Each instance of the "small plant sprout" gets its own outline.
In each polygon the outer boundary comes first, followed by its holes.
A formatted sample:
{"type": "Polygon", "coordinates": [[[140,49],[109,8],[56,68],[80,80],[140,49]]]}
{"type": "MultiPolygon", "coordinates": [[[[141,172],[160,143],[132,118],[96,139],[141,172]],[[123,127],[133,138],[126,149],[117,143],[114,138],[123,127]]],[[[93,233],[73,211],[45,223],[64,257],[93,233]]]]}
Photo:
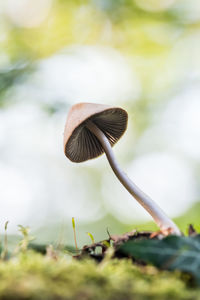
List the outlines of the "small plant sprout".
{"type": "Polygon", "coordinates": [[[19,243],[19,245],[22,251],[25,252],[27,250],[29,243],[35,239],[34,237],[29,235],[30,228],[28,227],[29,226],[25,227],[21,225],[19,225],[18,224],[19,230],[23,236],[23,238],[19,243]]]}
{"type": "Polygon", "coordinates": [[[76,235],[75,221],[74,217],[72,217],[72,228],[73,226],[74,239],[76,250],[78,250],[77,242],[76,235]]]}
{"type": "Polygon", "coordinates": [[[93,235],[89,232],[87,232],[87,233],[91,240],[94,245],[95,241],[93,235]]]}
{"type": "Polygon", "coordinates": [[[5,232],[4,237],[4,249],[1,254],[1,258],[4,259],[6,259],[8,254],[8,245],[7,230],[9,221],[6,221],[4,227],[5,232]]]}
{"type": "Polygon", "coordinates": [[[161,209],[150,197],[137,187],[121,169],[114,155],[112,148],[114,145],[124,133],[127,127],[128,115],[124,109],[105,105],[88,103],[79,103],[73,106],[72,106],[69,112],[65,127],[64,136],[64,151],[66,156],[73,162],[82,162],[97,157],[105,152],[110,165],[113,171],[121,183],[134,198],[147,210],[161,230],[162,231],[170,230],[171,233],[177,235],[182,235],[179,229],[176,225],[161,209]]]}

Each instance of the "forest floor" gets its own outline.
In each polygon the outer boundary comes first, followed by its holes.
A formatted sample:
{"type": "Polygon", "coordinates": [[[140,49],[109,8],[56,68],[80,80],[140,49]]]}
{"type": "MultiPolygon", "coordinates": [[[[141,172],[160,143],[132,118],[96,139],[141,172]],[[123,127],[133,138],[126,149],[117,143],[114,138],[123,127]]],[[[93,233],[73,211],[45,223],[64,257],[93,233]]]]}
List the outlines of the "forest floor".
{"type": "Polygon", "coordinates": [[[76,300],[113,300],[166,299],[183,299],[190,300],[195,299],[200,299],[200,289],[189,285],[186,278],[179,272],[160,271],[152,266],[140,266],[134,265],[130,259],[111,259],[106,257],[99,264],[90,258],[79,260],[74,259],[68,255],[61,253],[59,255],[55,254],[53,250],[48,250],[47,254],[43,255],[32,250],[20,253],[9,260],[0,262],[0,299],[8,299],[55,300],[59,299],[76,300]]]}
{"type": "MultiPolygon", "coordinates": [[[[1,247],[0,272],[0,299],[47,300],[123,300],[163,299],[170,300],[176,299],[195,300],[200,299],[200,289],[190,273],[181,271],[182,266],[198,265],[198,260],[188,262],[188,256],[191,252],[194,254],[195,249],[186,247],[184,243],[189,241],[192,247],[199,247],[199,235],[188,237],[175,237],[171,236],[159,239],[158,235],[154,235],[149,238],[149,233],[139,234],[135,232],[119,236],[111,236],[112,241],[105,241],[87,246],[80,251],[66,247],[59,246],[59,247],[37,245],[31,244],[31,238],[28,234],[27,228],[21,227],[23,238],[16,248],[11,254],[6,248],[7,238],[5,235],[4,247],[1,247]],[[150,243],[155,247],[159,246],[163,247],[164,242],[165,249],[161,250],[161,259],[165,258],[165,253],[172,244],[174,250],[180,243],[184,244],[184,254],[186,258],[180,265],[180,270],[163,270],[141,260],[134,259],[131,254],[133,243],[139,247],[144,243],[150,243]],[[100,250],[96,251],[99,246],[100,250]],[[144,236],[148,237],[143,239],[144,236]]],[[[154,262],[160,255],[153,255],[154,262]]],[[[177,260],[177,267],[181,257],[176,256],[177,260]]],[[[136,247],[133,253],[137,253],[136,247]]]]}

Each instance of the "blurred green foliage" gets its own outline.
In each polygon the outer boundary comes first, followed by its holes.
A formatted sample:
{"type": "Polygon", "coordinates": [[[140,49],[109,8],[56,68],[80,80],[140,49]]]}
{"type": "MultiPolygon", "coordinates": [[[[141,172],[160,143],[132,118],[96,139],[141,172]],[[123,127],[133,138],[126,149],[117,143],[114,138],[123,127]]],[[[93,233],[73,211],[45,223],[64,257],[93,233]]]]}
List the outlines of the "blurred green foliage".
{"type": "Polygon", "coordinates": [[[22,82],[27,79],[27,77],[31,71],[31,64],[29,63],[18,61],[17,63],[12,65],[11,67],[3,69],[0,69],[0,108],[2,108],[9,104],[11,104],[9,100],[9,97],[6,97],[6,93],[12,92],[12,87],[22,82]]]}
{"type": "MultiPolygon", "coordinates": [[[[182,11],[185,4],[180,1],[161,1],[161,5],[158,1],[150,2],[148,10],[139,1],[129,0],[92,0],[85,0],[81,1],[71,0],[55,0],[46,18],[38,26],[28,27],[17,25],[5,12],[0,15],[2,28],[0,34],[4,32],[4,37],[0,42],[1,49],[0,54],[6,54],[8,58],[9,64],[4,72],[0,70],[0,88],[3,92],[17,82],[15,79],[20,77],[28,69],[15,67],[22,59],[33,63],[40,59],[45,58],[55,53],[64,47],[74,44],[83,45],[91,45],[95,44],[114,47],[131,58],[129,63],[134,65],[142,80],[144,91],[146,96],[152,89],[152,81],[163,72],[166,72],[168,57],[175,42],[182,38],[193,34],[199,32],[200,24],[199,19],[192,22],[185,22],[185,15],[180,13],[182,11]]],[[[3,94],[1,93],[1,102],[3,102],[3,94]]]]}

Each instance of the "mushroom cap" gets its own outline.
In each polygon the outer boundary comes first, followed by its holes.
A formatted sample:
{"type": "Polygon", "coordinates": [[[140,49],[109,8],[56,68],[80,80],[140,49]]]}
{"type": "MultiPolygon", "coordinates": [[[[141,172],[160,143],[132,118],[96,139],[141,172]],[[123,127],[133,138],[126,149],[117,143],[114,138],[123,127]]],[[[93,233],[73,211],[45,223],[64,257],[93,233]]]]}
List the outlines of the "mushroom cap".
{"type": "Polygon", "coordinates": [[[123,134],[127,127],[128,115],[126,111],[121,108],[98,104],[88,103],[79,103],[72,106],[68,114],[64,132],[64,151],[66,156],[73,162],[82,162],[99,156],[105,152],[100,142],[97,138],[86,126],[86,121],[91,120],[105,135],[108,139],[112,147],[116,143],[123,134]]]}

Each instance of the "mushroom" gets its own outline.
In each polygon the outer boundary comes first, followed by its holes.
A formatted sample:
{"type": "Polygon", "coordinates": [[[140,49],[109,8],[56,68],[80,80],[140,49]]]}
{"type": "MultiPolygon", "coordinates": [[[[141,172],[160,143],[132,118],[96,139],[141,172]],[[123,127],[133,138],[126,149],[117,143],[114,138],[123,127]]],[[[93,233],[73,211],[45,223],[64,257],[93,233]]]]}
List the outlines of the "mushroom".
{"type": "Polygon", "coordinates": [[[149,213],[162,231],[170,230],[172,234],[181,235],[180,231],[176,225],[161,209],[151,198],[138,188],[122,170],[115,158],[112,147],[124,133],[127,127],[128,115],[126,111],[122,108],[105,105],[89,103],[79,103],[72,106],[69,112],[65,127],[64,136],[64,151],[66,156],[73,162],[77,162],[77,163],[89,160],[97,157],[105,152],[106,155],[112,169],[119,180],[128,191],[149,213]]]}

